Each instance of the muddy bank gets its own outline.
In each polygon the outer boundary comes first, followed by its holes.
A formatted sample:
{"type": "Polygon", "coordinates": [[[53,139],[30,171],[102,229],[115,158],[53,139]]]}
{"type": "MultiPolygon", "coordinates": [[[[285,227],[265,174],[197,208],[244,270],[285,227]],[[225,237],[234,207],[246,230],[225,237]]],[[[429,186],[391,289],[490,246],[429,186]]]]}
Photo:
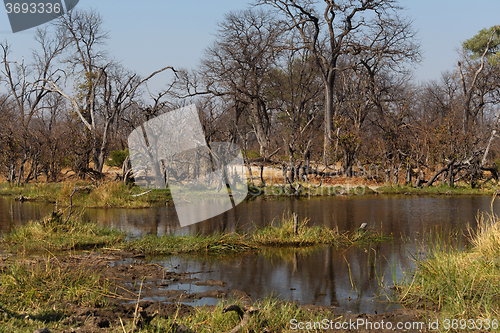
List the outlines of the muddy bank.
{"type": "MultiPolygon", "coordinates": [[[[147,327],[154,321],[171,319],[167,332],[193,332],[202,331],[203,322],[199,323],[192,322],[190,326],[177,324],[191,319],[200,309],[196,304],[213,304],[221,301],[224,305],[239,304],[243,309],[251,307],[254,301],[244,290],[230,289],[225,281],[217,280],[202,280],[195,277],[201,272],[180,272],[176,267],[168,268],[146,262],[142,253],[122,251],[109,251],[102,254],[83,254],[58,257],[49,259],[63,265],[82,267],[101,272],[101,282],[108,285],[107,305],[103,307],[84,307],[71,304],[64,304],[65,311],[59,322],[68,329],[51,329],[51,332],[123,332],[122,325],[129,325],[135,323],[136,331],[148,332],[147,327]],[[191,289],[193,285],[197,287],[195,291],[191,289]]],[[[356,314],[346,313],[333,306],[299,305],[298,307],[306,315],[301,320],[302,325],[307,325],[307,320],[313,321],[319,318],[330,321],[331,325],[335,323],[367,322],[392,323],[391,327],[396,327],[397,323],[406,323],[424,321],[425,315],[421,312],[410,310],[401,310],[380,314],[356,314]]],[[[264,332],[293,332],[299,323],[294,323],[290,317],[282,327],[273,327],[269,325],[264,332]]],[[[355,332],[392,332],[395,330],[367,329],[359,326],[355,329],[351,324],[340,331],[355,332]]],[[[204,311],[222,313],[221,308],[213,305],[203,305],[204,311]]],[[[425,331],[425,327],[403,331],[412,332],[425,331]]],[[[315,331],[333,332],[337,331],[332,325],[333,329],[324,329],[315,331]]],[[[47,259],[32,259],[31,263],[47,259]]],[[[259,316],[257,307],[255,316],[259,316]]],[[[304,330],[312,332],[316,330],[304,330]]]]}

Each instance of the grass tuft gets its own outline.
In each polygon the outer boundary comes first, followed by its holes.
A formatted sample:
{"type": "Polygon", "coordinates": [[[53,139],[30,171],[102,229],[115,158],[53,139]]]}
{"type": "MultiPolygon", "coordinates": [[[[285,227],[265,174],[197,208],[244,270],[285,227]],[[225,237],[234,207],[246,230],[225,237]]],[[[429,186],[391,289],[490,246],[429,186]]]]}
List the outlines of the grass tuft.
{"type": "MultiPolygon", "coordinates": [[[[256,311],[239,331],[244,332],[292,332],[294,329],[288,329],[291,320],[295,319],[299,322],[320,322],[325,318],[331,317],[333,315],[326,311],[317,309],[313,311],[305,310],[295,303],[289,302],[281,301],[271,296],[271,297],[253,303],[252,306],[256,311]]],[[[219,332],[228,332],[233,330],[241,321],[236,312],[232,312],[222,313],[225,306],[225,302],[220,302],[214,307],[206,306],[198,307],[189,315],[182,317],[177,317],[157,320],[144,329],[147,332],[172,332],[176,326],[184,325],[190,330],[200,333],[219,332]]],[[[246,308],[237,301],[230,304],[237,304],[243,308],[246,308]]]]}
{"type": "Polygon", "coordinates": [[[470,249],[463,251],[441,243],[435,243],[423,259],[417,257],[415,269],[400,284],[402,298],[401,301],[408,306],[414,307],[440,310],[443,316],[450,319],[457,318],[498,319],[500,314],[500,284],[498,283],[500,275],[500,219],[493,215],[480,215],[478,219],[479,225],[477,230],[472,236],[470,249]]]}
{"type": "Polygon", "coordinates": [[[155,235],[147,235],[137,239],[128,239],[125,233],[99,226],[91,222],[83,222],[81,215],[74,215],[67,222],[60,210],[39,221],[33,221],[19,228],[4,236],[2,244],[8,251],[15,252],[58,251],[68,250],[95,249],[105,247],[138,251],[150,255],[174,255],[188,253],[227,254],[245,252],[253,250],[263,250],[270,247],[305,247],[319,245],[348,246],[372,242],[383,242],[391,239],[370,231],[363,230],[341,233],[331,230],[324,226],[308,226],[308,219],[299,222],[297,233],[293,233],[293,218],[283,218],[281,223],[263,228],[259,228],[250,234],[232,233],[221,233],[204,236],[200,235],[187,236],[164,235],[159,237],[155,235]]]}
{"type": "Polygon", "coordinates": [[[99,281],[99,275],[83,266],[78,267],[65,265],[53,258],[26,262],[19,261],[13,262],[7,265],[0,276],[0,297],[2,305],[13,311],[25,311],[29,310],[33,313],[47,311],[46,305],[49,303],[61,306],[64,302],[92,307],[105,305],[105,300],[103,296],[107,291],[105,284],[99,281]]]}
{"type": "Polygon", "coordinates": [[[97,225],[96,223],[83,221],[80,215],[72,215],[67,222],[61,211],[56,211],[40,221],[32,221],[25,225],[15,229],[11,232],[5,235],[2,240],[2,245],[13,252],[34,252],[46,250],[53,251],[88,249],[115,245],[121,242],[125,239],[125,234],[121,232],[97,225]]]}
{"type": "Polygon", "coordinates": [[[22,196],[27,200],[34,201],[43,201],[52,202],[62,206],[68,206],[70,203],[70,196],[75,188],[82,187],[90,187],[91,191],[79,191],[74,194],[72,200],[74,206],[90,208],[103,207],[126,208],[145,208],[157,205],[163,205],[172,200],[168,189],[153,190],[145,195],[133,196],[147,191],[137,186],[131,187],[120,182],[109,181],[99,183],[96,187],[93,183],[82,181],[76,182],[39,184],[41,183],[15,185],[9,186],[7,182],[0,184],[0,195],[17,197],[22,196]]]}

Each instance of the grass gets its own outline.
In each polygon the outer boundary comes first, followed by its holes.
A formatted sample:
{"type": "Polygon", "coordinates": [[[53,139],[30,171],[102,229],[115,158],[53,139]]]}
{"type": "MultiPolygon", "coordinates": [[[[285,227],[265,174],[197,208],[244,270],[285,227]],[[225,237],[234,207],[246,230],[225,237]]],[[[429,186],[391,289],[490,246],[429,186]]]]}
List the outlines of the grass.
{"type": "MultiPolygon", "coordinates": [[[[348,185],[344,186],[340,185],[324,186],[317,187],[308,183],[301,182],[292,184],[295,188],[299,188],[299,197],[333,196],[342,195],[360,195],[375,194],[376,192],[366,186],[350,186],[348,185]]],[[[270,184],[272,185],[260,186],[249,185],[249,196],[259,196],[263,195],[269,197],[278,197],[297,196],[295,192],[287,185],[281,187],[276,185],[270,184]]]]}
{"type": "Polygon", "coordinates": [[[438,195],[487,195],[492,194],[496,192],[496,190],[489,186],[485,186],[477,188],[471,188],[468,184],[460,184],[460,183],[453,187],[450,187],[445,184],[441,185],[417,188],[416,187],[403,185],[393,186],[388,185],[377,188],[377,192],[384,194],[431,194],[438,195]]]}
{"type": "MultiPolygon", "coordinates": [[[[253,314],[241,330],[241,332],[294,332],[298,330],[292,328],[290,321],[295,318],[299,322],[320,322],[326,318],[331,318],[332,314],[325,310],[316,310],[312,311],[306,310],[294,303],[281,301],[270,296],[269,298],[255,302],[250,306],[259,310],[253,314]]],[[[188,328],[199,333],[220,332],[228,332],[240,323],[240,319],[234,311],[223,313],[223,308],[227,305],[223,302],[219,302],[215,307],[208,307],[206,306],[195,308],[190,315],[182,317],[163,319],[154,322],[145,328],[144,332],[172,332],[177,325],[184,325],[188,328]]]]}
{"type": "Polygon", "coordinates": [[[254,232],[247,234],[234,233],[226,234],[216,234],[208,236],[180,236],[164,235],[159,237],[155,236],[146,236],[139,239],[127,242],[122,245],[124,249],[141,251],[147,254],[160,255],[165,255],[187,253],[200,253],[198,252],[217,254],[243,252],[254,250],[263,250],[267,248],[284,247],[303,247],[320,245],[347,246],[372,242],[381,242],[390,240],[390,237],[385,237],[373,232],[363,230],[351,232],[340,233],[323,226],[308,226],[308,219],[300,221],[297,234],[293,230],[293,219],[284,217],[281,222],[262,228],[257,228],[254,232]]]}
{"type": "Polygon", "coordinates": [[[66,302],[90,307],[101,306],[105,304],[103,293],[107,292],[106,286],[99,281],[99,274],[84,268],[84,266],[75,267],[59,263],[55,257],[36,260],[24,261],[16,261],[7,265],[0,277],[1,284],[0,289],[0,297],[2,304],[12,310],[22,312],[29,309],[36,312],[48,310],[44,305],[48,303],[57,304],[62,304],[66,302]]]}
{"type": "Polygon", "coordinates": [[[87,307],[100,307],[108,305],[105,296],[107,292],[107,285],[106,281],[101,280],[98,273],[82,266],[71,266],[60,263],[55,257],[28,261],[18,260],[9,262],[3,268],[0,278],[0,303],[2,304],[0,312],[0,332],[32,332],[36,329],[46,326],[46,323],[58,323],[66,316],[68,304],[87,307]]]}
{"type": "Polygon", "coordinates": [[[125,238],[125,234],[111,229],[99,226],[95,223],[83,221],[81,215],[74,215],[67,219],[62,215],[61,211],[56,211],[40,221],[33,221],[25,225],[15,229],[11,232],[3,236],[1,244],[5,248],[12,252],[28,252],[51,251],[76,250],[104,247],[110,247],[123,242],[125,238]]]}
{"type": "MultiPolygon", "coordinates": [[[[219,301],[216,306],[204,306],[193,308],[190,313],[181,315],[176,313],[168,317],[156,318],[142,327],[133,327],[132,319],[123,318],[122,324],[114,324],[106,328],[106,332],[115,332],[166,333],[175,332],[176,328],[182,325],[193,331],[200,333],[217,332],[228,332],[241,322],[236,312],[232,311],[223,313],[223,309],[227,305],[227,301],[219,301]]],[[[272,297],[255,302],[250,306],[257,310],[243,326],[240,332],[295,332],[291,325],[291,320],[295,319],[299,322],[309,322],[313,325],[325,319],[334,319],[332,313],[324,309],[306,310],[294,303],[282,301],[272,297]]],[[[73,331],[64,321],[66,316],[64,312],[48,311],[36,311],[26,308],[27,312],[21,315],[8,311],[7,315],[0,319],[0,332],[26,332],[32,333],[36,328],[47,327],[52,330],[57,329],[67,331],[73,331]]],[[[238,300],[230,303],[245,308],[238,300]]]]}
{"type": "Polygon", "coordinates": [[[104,207],[115,208],[145,208],[157,205],[163,205],[171,201],[171,197],[170,192],[166,189],[153,190],[146,194],[138,196],[133,196],[147,191],[137,186],[131,186],[125,185],[121,182],[112,182],[114,181],[100,183],[96,186],[89,182],[78,181],[69,183],[34,183],[9,186],[7,182],[0,184],[0,195],[18,197],[21,195],[29,200],[53,202],[63,206],[68,206],[70,203],[70,197],[75,187],[84,187],[93,186],[90,191],[79,191],[74,194],[72,200],[74,206],[90,208],[104,207]]]}
{"type": "Polygon", "coordinates": [[[416,268],[400,283],[401,300],[406,306],[439,310],[443,318],[454,319],[498,319],[500,315],[500,286],[499,282],[500,274],[500,219],[493,215],[482,215],[478,218],[479,225],[477,231],[471,235],[471,247],[463,252],[441,242],[434,243],[424,258],[416,258],[416,268]]]}
{"type": "Polygon", "coordinates": [[[128,250],[135,250],[150,255],[173,255],[187,253],[202,253],[219,254],[243,252],[249,251],[256,248],[251,244],[247,243],[245,237],[238,234],[224,234],[220,233],[215,235],[203,236],[199,235],[193,236],[182,236],[164,235],[159,237],[154,235],[144,236],[138,239],[123,243],[118,247],[128,250]]]}
{"type": "Polygon", "coordinates": [[[162,235],[164,236],[149,235],[136,239],[128,239],[126,234],[107,228],[98,226],[94,223],[83,221],[80,215],[73,215],[67,222],[60,210],[39,221],[33,221],[12,231],[3,237],[1,244],[7,251],[16,252],[61,251],[70,249],[115,248],[138,251],[150,255],[173,255],[187,253],[226,254],[245,252],[253,250],[262,250],[272,247],[300,247],[320,245],[347,246],[372,242],[390,241],[391,237],[385,237],[371,231],[362,230],[340,233],[323,226],[308,226],[308,220],[300,221],[297,233],[293,232],[293,218],[284,216],[282,221],[264,228],[258,228],[253,232],[247,234],[237,233],[221,233],[205,236],[200,235],[188,236],[162,235]]]}

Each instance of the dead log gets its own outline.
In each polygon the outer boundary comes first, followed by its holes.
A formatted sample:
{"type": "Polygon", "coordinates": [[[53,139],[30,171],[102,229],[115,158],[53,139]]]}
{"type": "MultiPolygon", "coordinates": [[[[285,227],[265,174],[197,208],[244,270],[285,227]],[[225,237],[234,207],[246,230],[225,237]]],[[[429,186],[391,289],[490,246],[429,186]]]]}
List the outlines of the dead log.
{"type": "Polygon", "coordinates": [[[95,186],[94,185],[91,185],[87,186],[75,187],[70,195],[70,201],[69,212],[66,220],[66,224],[68,222],[72,213],[72,206],[73,206],[72,202],[72,198],[75,193],[80,192],[85,192],[90,193],[91,190],[95,188],[95,186]]]}
{"type": "Polygon", "coordinates": [[[445,167],[435,173],[431,178],[424,186],[425,187],[432,186],[433,184],[443,172],[448,172],[455,161],[455,159],[454,159],[448,163],[445,167]]]}
{"type": "Polygon", "coordinates": [[[491,173],[491,177],[496,180],[498,181],[499,177],[499,173],[498,168],[496,164],[497,163],[492,163],[490,167],[483,166],[482,165],[480,169],[484,171],[488,171],[491,173]]]}

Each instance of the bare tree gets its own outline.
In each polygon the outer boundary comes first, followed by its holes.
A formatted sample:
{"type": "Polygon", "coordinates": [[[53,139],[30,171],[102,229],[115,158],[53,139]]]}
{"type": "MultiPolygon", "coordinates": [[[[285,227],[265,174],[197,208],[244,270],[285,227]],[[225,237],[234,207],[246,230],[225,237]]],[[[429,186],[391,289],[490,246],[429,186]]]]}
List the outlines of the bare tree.
{"type": "Polygon", "coordinates": [[[270,112],[264,94],[266,87],[269,83],[268,76],[276,60],[279,50],[279,44],[282,37],[282,25],[268,14],[261,11],[247,10],[226,15],[225,20],[220,24],[216,42],[206,50],[206,56],[202,62],[202,74],[205,78],[204,83],[204,90],[218,96],[230,96],[237,111],[236,117],[239,118],[247,113],[259,144],[261,156],[267,158],[270,153],[269,149],[270,145],[271,125],[270,112]]]}
{"type": "MultiPolygon", "coordinates": [[[[11,47],[7,42],[0,43],[0,48],[2,52],[2,56],[1,60],[2,66],[0,81],[3,81],[6,85],[16,110],[11,121],[16,124],[15,130],[17,138],[21,144],[21,150],[18,156],[12,154],[12,158],[19,158],[19,166],[18,170],[17,183],[30,180],[30,176],[23,180],[25,171],[24,168],[26,163],[30,158],[33,159],[32,164],[32,169],[29,174],[36,178],[39,158],[41,152],[39,143],[40,139],[35,136],[38,132],[30,130],[33,118],[39,113],[44,100],[49,92],[45,88],[43,83],[41,87],[32,83],[30,79],[37,81],[52,79],[52,78],[58,70],[53,68],[56,57],[61,54],[66,45],[64,40],[57,37],[51,38],[46,29],[38,29],[35,38],[42,50],[33,54],[35,60],[33,65],[27,65],[23,59],[10,59],[11,47]]],[[[10,164],[13,168],[9,173],[13,174],[16,162],[13,160],[10,164]]]]}
{"type": "MultiPolygon", "coordinates": [[[[462,85],[463,99],[463,108],[464,112],[463,119],[463,126],[462,130],[465,135],[469,132],[469,124],[471,116],[477,115],[478,111],[474,112],[471,109],[471,105],[476,89],[480,75],[483,70],[485,66],[485,59],[490,50],[491,45],[494,38],[497,32],[498,27],[495,26],[492,30],[491,34],[488,40],[483,52],[480,57],[480,61],[479,66],[475,70],[471,76],[470,80],[467,80],[464,74],[463,65],[462,61],[458,61],[458,69],[462,85]]],[[[482,107],[480,105],[479,109],[482,107]]]]}
{"type": "Polygon", "coordinates": [[[334,97],[335,82],[339,68],[339,60],[342,56],[359,52],[358,45],[363,45],[362,41],[365,36],[364,32],[369,26],[370,16],[377,17],[371,21],[376,23],[378,18],[384,17],[390,12],[398,9],[394,0],[324,0],[324,6],[320,15],[318,1],[310,0],[256,0],[257,5],[269,5],[275,8],[278,12],[286,17],[289,29],[298,30],[303,42],[299,45],[288,45],[292,48],[308,48],[319,69],[324,86],[324,125],[324,161],[327,165],[327,150],[332,138],[332,120],[335,116],[334,97]]]}
{"type": "Polygon", "coordinates": [[[64,60],[71,66],[73,76],[79,77],[82,81],[78,81],[76,94],[72,96],[54,80],[41,78],[37,84],[40,88],[60,94],[69,102],[72,110],[86,127],[91,138],[91,153],[95,172],[101,174],[106,156],[111,124],[119,119],[121,113],[133,104],[133,100],[139,87],[154,76],[168,69],[175,70],[171,67],[163,68],[142,79],[134,73],[128,72],[111,61],[106,61],[105,52],[97,47],[103,44],[107,38],[107,33],[102,31],[102,19],[95,11],[73,11],[62,17],[56,24],[59,34],[67,40],[69,51],[76,51],[64,60]]]}

